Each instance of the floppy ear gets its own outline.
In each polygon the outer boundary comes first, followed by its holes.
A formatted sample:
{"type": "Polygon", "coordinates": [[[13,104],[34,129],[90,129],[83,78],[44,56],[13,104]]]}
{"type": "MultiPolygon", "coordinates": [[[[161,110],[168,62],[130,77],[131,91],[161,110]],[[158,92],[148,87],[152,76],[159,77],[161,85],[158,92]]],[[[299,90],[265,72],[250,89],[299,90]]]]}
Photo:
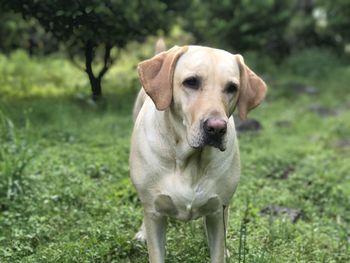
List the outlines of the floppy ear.
{"type": "Polygon", "coordinates": [[[144,89],[153,101],[155,105],[158,110],[164,110],[170,106],[172,99],[172,91],[174,70],[176,65],[176,63],[180,56],[187,51],[187,47],[180,47],[176,46],[165,52],[162,52],[150,59],[144,61],[138,64],[138,71],[140,80],[144,89]]]}
{"type": "Polygon", "coordinates": [[[240,55],[235,55],[240,71],[240,92],[239,96],[238,105],[239,115],[242,120],[246,119],[248,112],[256,107],[261,103],[265,96],[267,91],[267,86],[263,80],[259,77],[246,65],[245,65],[243,57],[240,55]]]}

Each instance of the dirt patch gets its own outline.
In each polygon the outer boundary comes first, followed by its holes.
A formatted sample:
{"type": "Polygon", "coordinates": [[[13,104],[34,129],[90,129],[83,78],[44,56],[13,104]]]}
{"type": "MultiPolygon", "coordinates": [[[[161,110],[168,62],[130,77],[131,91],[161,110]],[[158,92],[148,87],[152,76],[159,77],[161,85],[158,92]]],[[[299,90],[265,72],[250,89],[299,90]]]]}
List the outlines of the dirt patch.
{"type": "Polygon", "coordinates": [[[287,166],[282,169],[276,169],[271,172],[266,176],[271,179],[282,180],[287,180],[290,176],[295,170],[296,169],[292,166],[287,166]]]}
{"type": "Polygon", "coordinates": [[[281,128],[290,128],[292,126],[292,122],[287,120],[280,120],[275,122],[275,126],[281,128]]]}
{"type": "Polygon", "coordinates": [[[275,218],[278,217],[284,217],[291,221],[293,223],[295,223],[301,218],[302,214],[302,210],[300,209],[291,208],[278,206],[272,205],[270,205],[266,207],[262,209],[261,208],[260,214],[264,216],[271,216],[275,218]]]}
{"type": "Polygon", "coordinates": [[[339,114],[339,111],[321,105],[315,104],[316,105],[311,105],[308,109],[308,110],[317,114],[321,117],[326,117],[335,116],[339,114]]]}

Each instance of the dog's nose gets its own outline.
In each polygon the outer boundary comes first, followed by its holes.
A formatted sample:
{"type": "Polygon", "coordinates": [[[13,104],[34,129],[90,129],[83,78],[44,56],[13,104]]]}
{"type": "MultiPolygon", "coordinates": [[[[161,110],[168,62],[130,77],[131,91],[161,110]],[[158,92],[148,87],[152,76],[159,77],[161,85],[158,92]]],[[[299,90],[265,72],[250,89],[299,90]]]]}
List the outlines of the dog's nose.
{"type": "Polygon", "coordinates": [[[220,137],[224,135],[226,133],[227,129],[227,122],[224,120],[219,118],[211,117],[206,120],[203,125],[205,133],[210,136],[220,137]]]}

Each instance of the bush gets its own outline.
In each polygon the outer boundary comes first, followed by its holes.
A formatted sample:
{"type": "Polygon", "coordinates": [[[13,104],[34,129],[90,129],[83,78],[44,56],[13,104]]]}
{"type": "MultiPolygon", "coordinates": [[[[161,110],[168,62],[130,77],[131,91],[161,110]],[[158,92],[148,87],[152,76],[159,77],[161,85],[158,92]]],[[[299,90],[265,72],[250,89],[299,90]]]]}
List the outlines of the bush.
{"type": "Polygon", "coordinates": [[[300,76],[317,78],[318,77],[323,77],[331,73],[334,69],[338,67],[342,64],[340,59],[335,53],[328,49],[320,48],[311,48],[294,52],[287,58],[284,64],[286,68],[287,72],[300,76]]]}

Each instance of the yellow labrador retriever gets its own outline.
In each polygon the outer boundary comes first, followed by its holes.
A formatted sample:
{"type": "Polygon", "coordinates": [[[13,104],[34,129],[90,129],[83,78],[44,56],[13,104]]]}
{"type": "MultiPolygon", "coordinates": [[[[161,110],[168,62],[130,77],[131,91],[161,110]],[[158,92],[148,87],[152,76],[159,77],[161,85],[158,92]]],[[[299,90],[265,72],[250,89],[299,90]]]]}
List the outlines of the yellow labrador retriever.
{"type": "Polygon", "coordinates": [[[264,98],[267,88],[263,80],[245,65],[242,56],[232,54],[222,50],[199,46],[175,47],[140,63],[138,67],[139,76],[143,87],[138,96],[134,110],[135,124],[131,140],[130,168],[131,178],[142,203],[144,211],[144,219],[140,231],[136,234],[135,239],[147,241],[150,263],[164,263],[165,251],[166,218],[171,217],[186,221],[204,217],[205,226],[210,253],[211,262],[223,263],[225,256],[225,235],[229,204],[237,186],[240,175],[240,163],[238,143],[232,114],[237,105],[240,118],[245,119],[248,112],[257,106],[264,98]]]}

